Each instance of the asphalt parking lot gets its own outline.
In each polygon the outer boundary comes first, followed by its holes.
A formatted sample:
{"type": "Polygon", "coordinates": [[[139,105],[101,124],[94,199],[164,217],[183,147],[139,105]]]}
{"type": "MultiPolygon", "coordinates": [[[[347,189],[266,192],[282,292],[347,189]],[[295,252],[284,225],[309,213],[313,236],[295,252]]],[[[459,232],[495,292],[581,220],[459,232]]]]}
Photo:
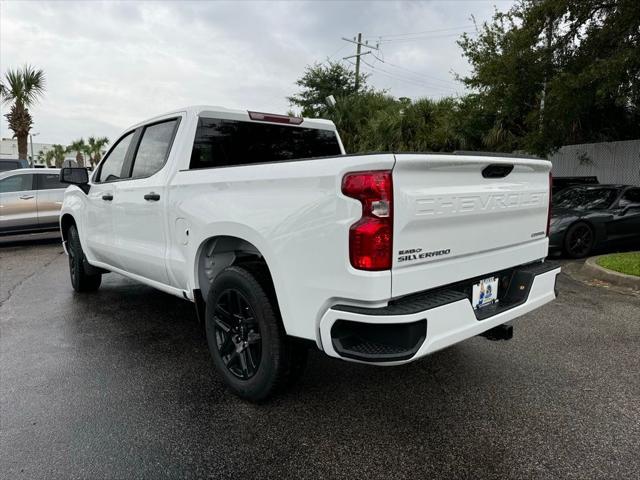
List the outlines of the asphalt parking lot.
{"type": "Polygon", "coordinates": [[[496,343],[477,337],[404,367],[378,368],[335,361],[315,351],[301,384],[262,407],[248,404],[229,394],[211,368],[208,351],[191,304],[111,274],[95,294],[75,295],[69,284],[66,257],[56,240],[0,244],[0,477],[8,479],[135,478],[435,478],[639,478],[640,461],[640,297],[597,286],[588,286],[563,274],[559,282],[561,298],[516,322],[513,341],[496,343]]]}

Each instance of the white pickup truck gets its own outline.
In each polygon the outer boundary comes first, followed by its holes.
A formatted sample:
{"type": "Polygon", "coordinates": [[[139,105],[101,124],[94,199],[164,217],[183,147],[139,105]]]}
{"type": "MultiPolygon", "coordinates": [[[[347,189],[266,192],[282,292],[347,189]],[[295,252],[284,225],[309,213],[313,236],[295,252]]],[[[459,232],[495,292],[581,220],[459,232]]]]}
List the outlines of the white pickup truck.
{"type": "Polygon", "coordinates": [[[379,365],[399,365],[480,334],[493,339],[511,338],[511,327],[504,324],[553,300],[559,268],[547,261],[551,163],[540,159],[481,154],[346,154],[333,124],[329,121],[207,107],[190,107],[151,119],[126,129],[89,178],[86,169],[62,169],[61,180],[72,185],[65,193],[60,222],[73,287],[78,293],[98,289],[104,272],[118,273],[194,303],[202,321],[215,367],[233,391],[244,398],[258,402],[301,375],[310,341],[331,357],[379,365]]]}

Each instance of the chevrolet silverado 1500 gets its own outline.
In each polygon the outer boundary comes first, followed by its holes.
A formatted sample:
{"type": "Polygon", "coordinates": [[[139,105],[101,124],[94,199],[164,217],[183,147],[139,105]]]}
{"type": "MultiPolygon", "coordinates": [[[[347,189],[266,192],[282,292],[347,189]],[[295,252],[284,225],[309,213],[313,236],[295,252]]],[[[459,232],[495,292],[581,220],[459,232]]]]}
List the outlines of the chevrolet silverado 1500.
{"type": "Polygon", "coordinates": [[[231,389],[243,398],[259,401],[300,376],[310,341],[329,356],[351,361],[391,366],[409,362],[478,334],[499,340],[512,334],[508,322],[553,300],[558,267],[546,262],[550,195],[550,162],[539,159],[482,154],[388,153],[346,155],[335,127],[330,121],[208,107],[189,107],[134,125],[122,134],[89,178],[85,169],[62,169],[60,180],[72,184],[65,193],[60,222],[73,288],[80,293],[97,289],[105,272],[118,273],[194,303],[205,330],[214,366],[231,389]]]}

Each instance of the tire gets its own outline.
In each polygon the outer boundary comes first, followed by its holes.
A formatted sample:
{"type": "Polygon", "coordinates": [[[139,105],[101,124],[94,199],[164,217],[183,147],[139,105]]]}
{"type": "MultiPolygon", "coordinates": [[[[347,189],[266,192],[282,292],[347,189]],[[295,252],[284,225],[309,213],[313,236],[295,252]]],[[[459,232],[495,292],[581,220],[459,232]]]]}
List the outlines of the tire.
{"type": "Polygon", "coordinates": [[[86,264],[86,258],[83,251],[76,226],[72,225],[68,230],[68,253],[71,284],[75,291],[80,292],[88,292],[97,290],[101,283],[102,274],[91,274],[87,273],[86,264]]]}
{"type": "Polygon", "coordinates": [[[257,402],[263,401],[280,389],[288,386],[300,376],[306,362],[307,350],[286,335],[280,316],[268,273],[252,265],[250,269],[246,266],[231,266],[224,269],[212,283],[207,298],[205,320],[207,341],[214,365],[228,387],[238,396],[248,401],[257,402]]]}
{"type": "Polygon", "coordinates": [[[575,259],[586,257],[591,253],[595,244],[595,233],[591,226],[585,222],[579,221],[570,226],[566,231],[563,242],[563,249],[566,256],[575,259]]]}

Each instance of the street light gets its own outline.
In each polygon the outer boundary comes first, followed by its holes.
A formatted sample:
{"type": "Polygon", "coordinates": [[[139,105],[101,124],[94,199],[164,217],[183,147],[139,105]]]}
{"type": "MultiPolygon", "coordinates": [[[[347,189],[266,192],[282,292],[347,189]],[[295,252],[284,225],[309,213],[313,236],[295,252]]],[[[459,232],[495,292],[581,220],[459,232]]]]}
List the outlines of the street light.
{"type": "Polygon", "coordinates": [[[31,134],[29,134],[29,135],[31,146],[31,167],[35,166],[34,165],[34,160],[33,141],[33,136],[35,136],[39,135],[39,132],[31,134]]]}

